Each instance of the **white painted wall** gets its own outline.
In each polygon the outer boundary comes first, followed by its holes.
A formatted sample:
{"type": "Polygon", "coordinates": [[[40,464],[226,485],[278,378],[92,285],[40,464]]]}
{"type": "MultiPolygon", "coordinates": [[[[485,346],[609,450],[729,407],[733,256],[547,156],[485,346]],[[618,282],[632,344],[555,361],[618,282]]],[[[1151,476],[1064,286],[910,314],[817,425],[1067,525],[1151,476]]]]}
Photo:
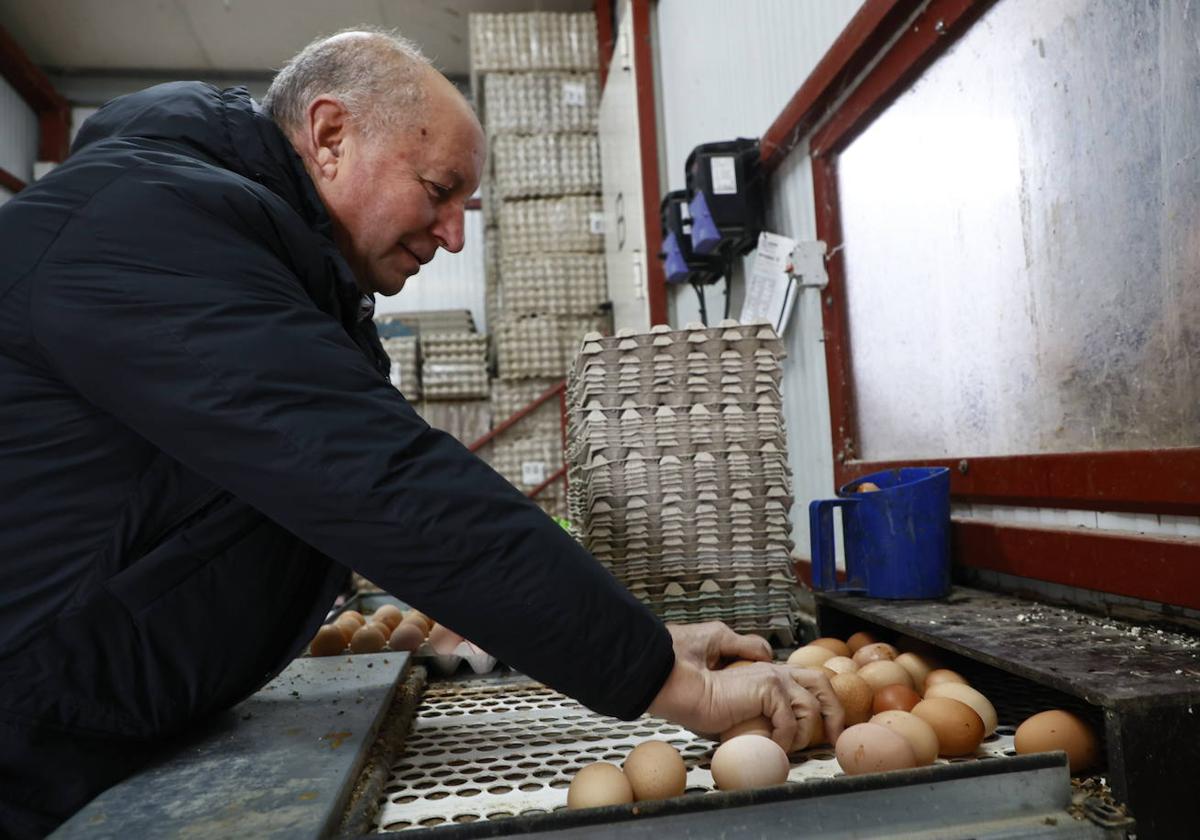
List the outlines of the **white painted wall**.
{"type": "Polygon", "coordinates": [[[11,85],[0,77],[0,167],[29,184],[33,179],[33,165],[36,160],[39,135],[38,121],[35,113],[11,85]]]}
{"type": "MultiPolygon", "coordinates": [[[[697,144],[740,137],[759,137],[765,131],[861,5],[860,0],[758,0],[731,4],[721,0],[658,0],[656,19],[660,158],[667,190],[685,187],[684,162],[697,144]]],[[[797,556],[809,556],[807,502],[834,494],[829,409],[819,297],[815,291],[804,291],[797,302],[786,334],[788,354],[784,369],[783,396],[796,503],[792,513],[797,556]]],[[[795,150],[771,180],[767,226],[772,230],[800,240],[816,238],[810,166],[806,148],[795,150]]],[[[669,296],[670,323],[679,326],[698,319],[699,307],[691,287],[673,288],[669,296]]],[[[720,285],[707,290],[710,324],[719,318],[724,299],[720,285]]],[[[741,302],[740,278],[733,289],[732,312],[736,318],[741,302]]]]}
{"type": "Polygon", "coordinates": [[[477,331],[486,332],[484,268],[484,226],[481,211],[468,211],[465,216],[465,246],[457,255],[440,250],[433,260],[422,268],[419,274],[409,279],[401,292],[391,297],[376,296],[376,314],[438,309],[471,309],[477,331]]]}

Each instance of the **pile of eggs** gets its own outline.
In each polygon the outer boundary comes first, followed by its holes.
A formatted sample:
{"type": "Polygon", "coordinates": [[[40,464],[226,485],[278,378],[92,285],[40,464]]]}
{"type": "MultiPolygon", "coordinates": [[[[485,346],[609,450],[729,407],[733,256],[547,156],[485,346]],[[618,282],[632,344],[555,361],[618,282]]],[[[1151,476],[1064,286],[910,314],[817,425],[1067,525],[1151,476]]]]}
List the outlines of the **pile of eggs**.
{"type": "MultiPolygon", "coordinates": [[[[959,674],[912,650],[904,652],[865,633],[857,633],[846,640],[822,637],[792,653],[787,664],[824,671],[844,710],[846,727],[834,746],[837,762],[848,776],[931,765],[938,756],[955,757],[974,755],[983,740],[995,731],[998,721],[994,705],[959,674]]],[[[1098,741],[1086,723],[1067,711],[1053,710],[1034,715],[1018,728],[1015,739],[1017,753],[1063,750],[1068,754],[1072,772],[1080,772],[1095,764],[1098,741]]],[[[811,747],[827,742],[822,731],[817,731],[806,746],[811,747]]],[[[727,734],[741,735],[747,724],[727,734]]]]}
{"type": "Polygon", "coordinates": [[[309,649],[312,656],[335,656],[344,653],[349,648],[350,653],[377,653],[389,649],[393,651],[415,651],[427,639],[447,630],[436,624],[427,616],[415,610],[404,612],[394,605],[388,604],[377,608],[368,618],[355,610],[345,610],[331,622],[322,626],[310,644],[309,649]]]}

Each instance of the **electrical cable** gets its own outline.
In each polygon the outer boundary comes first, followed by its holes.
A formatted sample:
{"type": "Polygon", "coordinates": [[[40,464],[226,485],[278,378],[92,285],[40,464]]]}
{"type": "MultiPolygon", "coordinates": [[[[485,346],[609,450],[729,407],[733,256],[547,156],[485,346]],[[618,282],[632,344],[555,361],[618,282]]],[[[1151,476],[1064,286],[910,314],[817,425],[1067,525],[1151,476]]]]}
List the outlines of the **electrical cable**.
{"type": "Polygon", "coordinates": [[[699,303],[700,318],[704,326],[708,327],[708,320],[706,306],[706,299],[701,284],[695,282],[690,283],[696,292],[699,303]]]}

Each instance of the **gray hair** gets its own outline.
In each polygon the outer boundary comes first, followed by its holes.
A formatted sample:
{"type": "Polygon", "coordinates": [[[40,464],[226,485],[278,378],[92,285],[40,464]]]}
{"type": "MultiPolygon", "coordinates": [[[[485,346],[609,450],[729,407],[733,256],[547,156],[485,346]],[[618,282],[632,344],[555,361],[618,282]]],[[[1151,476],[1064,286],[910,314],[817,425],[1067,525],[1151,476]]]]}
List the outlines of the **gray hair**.
{"type": "Polygon", "coordinates": [[[286,63],[275,76],[262,102],[264,109],[288,136],[294,136],[304,130],[308,106],[318,96],[329,95],[341,101],[364,133],[368,136],[412,119],[413,113],[423,105],[426,94],[421,75],[431,64],[414,43],[391,30],[367,26],[350,28],[313,41],[286,63]]]}

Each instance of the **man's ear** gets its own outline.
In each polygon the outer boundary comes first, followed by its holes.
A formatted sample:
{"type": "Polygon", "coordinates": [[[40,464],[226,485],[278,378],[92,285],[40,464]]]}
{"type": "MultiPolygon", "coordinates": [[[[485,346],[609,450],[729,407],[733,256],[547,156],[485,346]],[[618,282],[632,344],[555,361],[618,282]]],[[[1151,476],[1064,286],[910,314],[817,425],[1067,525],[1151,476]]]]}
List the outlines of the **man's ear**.
{"type": "Polygon", "coordinates": [[[313,167],[321,177],[331,180],[336,177],[344,150],[344,145],[349,131],[350,115],[344,104],[334,97],[321,96],[311,102],[307,111],[305,145],[313,167]]]}

